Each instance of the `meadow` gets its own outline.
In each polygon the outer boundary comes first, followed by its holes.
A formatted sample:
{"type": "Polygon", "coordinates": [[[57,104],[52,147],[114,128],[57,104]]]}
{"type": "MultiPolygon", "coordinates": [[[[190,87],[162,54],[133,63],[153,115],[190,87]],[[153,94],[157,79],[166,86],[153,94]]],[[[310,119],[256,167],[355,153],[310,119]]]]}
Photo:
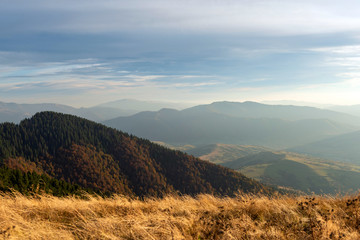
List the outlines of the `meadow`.
{"type": "Polygon", "coordinates": [[[89,195],[85,198],[73,197],[60,198],[47,195],[25,196],[15,193],[0,195],[0,238],[7,239],[152,239],[301,239],[360,239],[360,197],[356,196],[338,197],[305,197],[277,196],[273,197],[246,195],[239,195],[233,198],[216,197],[211,195],[199,195],[195,197],[170,195],[163,198],[132,199],[126,196],[116,195],[110,198],[103,198],[89,195]]]}

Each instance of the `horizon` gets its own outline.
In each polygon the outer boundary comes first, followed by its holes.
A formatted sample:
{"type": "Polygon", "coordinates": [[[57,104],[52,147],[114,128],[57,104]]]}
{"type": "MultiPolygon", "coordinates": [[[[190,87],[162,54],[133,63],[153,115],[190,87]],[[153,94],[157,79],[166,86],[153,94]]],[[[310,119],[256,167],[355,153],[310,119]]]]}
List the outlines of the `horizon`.
{"type": "MultiPolygon", "coordinates": [[[[204,102],[174,101],[156,100],[146,100],[131,98],[122,98],[124,99],[119,99],[112,101],[102,102],[92,105],[87,105],[87,106],[67,104],[56,102],[24,102],[6,101],[2,101],[0,98],[0,103],[11,104],[25,105],[27,104],[31,105],[42,104],[47,104],[62,105],[71,107],[77,109],[85,108],[98,107],[105,104],[114,103],[122,101],[132,101],[145,103],[170,104],[176,104],[180,106],[175,107],[171,107],[171,108],[179,110],[201,105],[209,105],[209,104],[225,102],[232,103],[243,103],[250,102],[267,105],[274,105],[272,106],[280,105],[287,106],[312,107],[322,109],[328,109],[333,111],[337,111],[329,108],[334,107],[360,106],[360,104],[341,105],[329,104],[324,104],[316,102],[308,102],[288,100],[263,101],[243,100],[245,101],[233,101],[223,100],[204,102]]],[[[169,108],[168,106],[164,108],[169,108]]]]}
{"type": "Polygon", "coordinates": [[[88,107],[121,99],[135,99],[147,101],[183,102],[203,104],[219,101],[292,102],[310,103],[320,105],[360,105],[360,37],[360,1],[348,1],[344,4],[334,1],[310,1],[294,2],[269,0],[243,1],[171,1],[157,0],[150,3],[145,0],[92,2],[82,0],[75,3],[67,0],[59,2],[14,0],[0,2],[0,11],[2,18],[0,25],[0,101],[20,103],[53,103],[79,107],[88,107]]]}

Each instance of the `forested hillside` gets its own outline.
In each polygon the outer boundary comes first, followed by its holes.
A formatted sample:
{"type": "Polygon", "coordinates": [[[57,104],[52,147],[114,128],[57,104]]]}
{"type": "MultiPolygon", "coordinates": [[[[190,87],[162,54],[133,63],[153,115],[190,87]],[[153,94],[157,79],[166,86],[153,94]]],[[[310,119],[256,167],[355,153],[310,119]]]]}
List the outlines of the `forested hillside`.
{"type": "Polygon", "coordinates": [[[179,192],[185,194],[210,193],[224,195],[233,195],[240,190],[244,192],[259,192],[270,193],[272,190],[232,170],[203,161],[181,152],[168,149],[153,143],[78,117],[52,112],[41,112],[29,119],[24,120],[18,125],[10,123],[0,124],[0,158],[2,166],[7,166],[27,172],[38,171],[56,179],[65,181],[72,184],[77,184],[85,188],[131,195],[151,195],[158,196],[172,192],[179,192]]]}

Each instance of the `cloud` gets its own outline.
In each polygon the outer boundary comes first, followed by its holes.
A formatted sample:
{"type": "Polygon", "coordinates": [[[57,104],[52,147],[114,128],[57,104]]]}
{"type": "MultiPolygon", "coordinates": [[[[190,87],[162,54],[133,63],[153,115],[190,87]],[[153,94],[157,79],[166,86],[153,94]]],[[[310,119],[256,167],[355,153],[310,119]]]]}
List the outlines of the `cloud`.
{"type": "Polygon", "coordinates": [[[314,1],[306,0],[301,2],[281,0],[265,0],[243,1],[228,0],[224,1],[206,0],[187,1],[161,0],[148,1],[144,0],[126,1],[88,1],[84,0],[74,1],[67,0],[63,1],[25,1],[13,0],[3,2],[0,6],[0,12],[7,21],[7,26],[14,26],[7,30],[4,22],[1,30],[12,31],[34,31],[98,33],[132,31],[142,31],[199,32],[236,33],[243,32],[263,34],[297,34],[324,33],[344,31],[357,31],[360,24],[359,13],[355,10],[360,8],[360,3],[354,0],[343,2],[324,0],[314,1]]]}
{"type": "Polygon", "coordinates": [[[14,0],[0,1],[0,94],[3,98],[23,97],[46,98],[74,95],[93,101],[89,96],[94,93],[103,98],[116,100],[119,96],[158,98],[199,99],[244,98],[253,99],[257,96],[267,96],[275,92],[280,95],[287,91],[312,91],[323,87],[334,93],[334,83],[338,87],[355,86],[359,78],[360,55],[359,50],[360,2],[353,0],[342,2],[333,0],[303,1],[273,0],[194,0],[156,0],[152,1],[140,0],[127,1],[123,0],[90,1],[86,0],[71,1],[14,0]]]}
{"type": "Polygon", "coordinates": [[[345,46],[326,47],[313,49],[313,51],[323,52],[327,56],[326,59],[325,64],[330,66],[339,68],[336,74],[337,79],[338,77],[338,82],[333,85],[345,85],[349,87],[349,88],[354,87],[360,87],[360,45],[343,45],[345,46]]]}
{"type": "Polygon", "coordinates": [[[22,91],[31,92],[62,91],[66,90],[86,92],[90,92],[96,90],[105,90],[113,92],[123,88],[143,88],[147,87],[156,88],[192,88],[217,85],[218,83],[210,79],[217,76],[199,75],[190,75],[148,74],[119,69],[119,65],[105,62],[100,62],[96,59],[79,59],[62,62],[49,62],[41,64],[39,63],[32,66],[21,66],[15,67],[3,65],[0,69],[0,92],[22,91]]]}

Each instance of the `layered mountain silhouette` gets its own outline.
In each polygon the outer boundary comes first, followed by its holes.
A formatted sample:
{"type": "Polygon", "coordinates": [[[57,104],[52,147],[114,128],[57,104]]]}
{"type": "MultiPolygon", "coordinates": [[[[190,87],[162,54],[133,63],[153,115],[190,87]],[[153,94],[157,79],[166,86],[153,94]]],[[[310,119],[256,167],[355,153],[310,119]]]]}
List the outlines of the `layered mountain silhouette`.
{"type": "Polygon", "coordinates": [[[71,107],[66,105],[58,104],[47,103],[35,104],[26,104],[8,103],[0,102],[0,122],[9,122],[18,123],[25,118],[29,118],[38,112],[47,111],[51,111],[74,115],[86,118],[95,121],[102,121],[116,117],[121,116],[127,116],[136,113],[136,111],[128,111],[116,108],[104,107],[78,108],[71,107]]]}
{"type": "Polygon", "coordinates": [[[20,124],[6,123],[0,124],[0,159],[2,167],[6,167],[21,170],[22,172],[31,171],[73,184],[77,184],[82,187],[109,192],[140,196],[147,195],[159,196],[167,193],[176,192],[186,194],[209,193],[223,195],[234,195],[239,191],[256,193],[261,192],[270,194],[273,190],[232,170],[203,161],[179,151],[171,150],[143,139],[115,130],[85,119],[65,114],[50,112],[42,112],[20,122],[20,124]]]}
{"type": "Polygon", "coordinates": [[[110,120],[104,122],[105,125],[142,137],[155,141],[159,141],[174,145],[182,145],[186,144],[197,145],[203,145],[219,143],[249,145],[256,145],[280,149],[301,145],[326,138],[330,136],[336,135],[353,131],[359,129],[348,123],[357,123],[358,118],[345,114],[313,108],[307,108],[291,106],[274,106],[248,102],[242,103],[221,102],[208,105],[202,105],[180,111],[169,109],[165,109],[155,112],[143,112],[127,117],[121,117],[110,120]]]}
{"type": "Polygon", "coordinates": [[[121,116],[129,116],[142,111],[152,110],[155,111],[162,109],[160,108],[169,107],[180,109],[185,108],[185,106],[189,106],[189,104],[182,104],[163,102],[142,101],[129,99],[123,99],[121,100],[105,103],[93,107],[83,108],[76,108],[65,105],[48,103],[34,104],[21,104],[0,102],[0,122],[9,122],[18,123],[25,118],[31,117],[33,115],[38,112],[47,111],[51,111],[74,115],[82,117],[91,120],[99,122],[121,116]]]}
{"type": "Polygon", "coordinates": [[[344,113],[350,114],[354,116],[360,117],[360,105],[335,105],[333,106],[329,106],[328,109],[339,112],[344,113]]]}
{"type": "Polygon", "coordinates": [[[228,116],[244,118],[273,118],[292,121],[310,119],[327,119],[336,122],[343,123],[356,126],[360,126],[359,118],[350,114],[342,113],[330,110],[323,109],[312,107],[303,106],[283,105],[271,105],[254,102],[246,101],[248,102],[215,102],[211,104],[201,105],[186,109],[185,111],[190,112],[212,112],[222,114],[228,116]]]}

